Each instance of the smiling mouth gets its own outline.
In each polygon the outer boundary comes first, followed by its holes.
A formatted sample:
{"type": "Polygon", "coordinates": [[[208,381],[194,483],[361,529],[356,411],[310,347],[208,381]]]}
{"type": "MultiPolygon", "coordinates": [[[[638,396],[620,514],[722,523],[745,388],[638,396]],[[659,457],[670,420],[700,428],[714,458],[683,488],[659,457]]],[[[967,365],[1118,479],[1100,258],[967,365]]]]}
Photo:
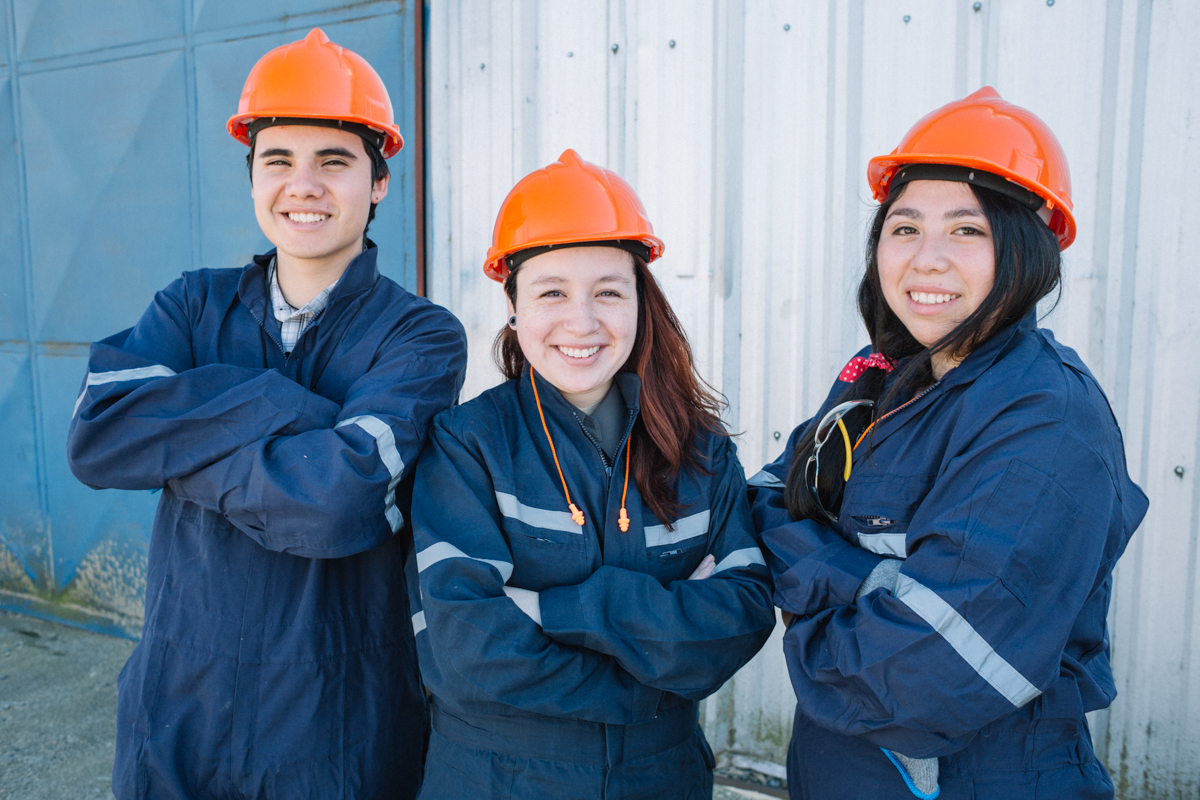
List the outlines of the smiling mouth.
{"type": "Polygon", "coordinates": [[[313,223],[322,221],[329,218],[330,214],[314,213],[309,213],[287,212],[288,218],[294,222],[301,223],[313,223]]]}
{"type": "Polygon", "coordinates": [[[594,346],[587,348],[573,348],[561,346],[556,346],[559,351],[570,358],[579,359],[584,359],[593,355],[599,351],[600,346],[594,346]]]}
{"type": "Polygon", "coordinates": [[[957,294],[931,293],[921,292],[908,292],[908,296],[916,303],[920,305],[937,305],[949,302],[961,296],[957,294]]]}

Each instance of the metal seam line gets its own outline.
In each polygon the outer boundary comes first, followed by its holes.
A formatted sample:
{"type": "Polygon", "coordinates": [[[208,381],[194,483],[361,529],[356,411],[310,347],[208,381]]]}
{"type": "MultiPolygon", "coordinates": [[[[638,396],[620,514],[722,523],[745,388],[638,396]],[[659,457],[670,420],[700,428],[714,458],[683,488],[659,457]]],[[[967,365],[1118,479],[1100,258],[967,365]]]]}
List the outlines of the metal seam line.
{"type": "Polygon", "coordinates": [[[417,566],[419,574],[431,566],[441,561],[453,558],[463,558],[487,564],[495,568],[501,576],[504,583],[508,581],[513,571],[513,565],[509,562],[472,557],[466,554],[458,548],[451,544],[443,541],[434,544],[417,554],[417,566]]]}
{"type": "Polygon", "coordinates": [[[937,631],[964,660],[988,683],[1019,709],[1042,693],[993,649],[989,643],[956,611],[931,589],[901,573],[897,581],[895,596],[937,631]]]}
{"type": "Polygon", "coordinates": [[[666,525],[647,526],[644,530],[647,547],[654,547],[675,544],[683,540],[708,535],[711,515],[710,510],[703,511],[675,521],[674,530],[668,531],[666,525]]]}
{"type": "Polygon", "coordinates": [[[514,495],[497,491],[495,494],[500,511],[503,516],[523,523],[532,527],[558,531],[582,536],[582,527],[574,522],[570,513],[565,511],[554,511],[528,506],[520,502],[514,495]]]}

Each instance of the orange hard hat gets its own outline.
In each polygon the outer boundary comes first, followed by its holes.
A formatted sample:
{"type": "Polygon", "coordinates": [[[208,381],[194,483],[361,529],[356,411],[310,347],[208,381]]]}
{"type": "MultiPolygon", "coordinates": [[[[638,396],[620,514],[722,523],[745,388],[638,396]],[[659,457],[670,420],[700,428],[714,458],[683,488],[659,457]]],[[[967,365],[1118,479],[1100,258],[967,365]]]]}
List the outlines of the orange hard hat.
{"type": "Polygon", "coordinates": [[[582,160],[574,150],[568,149],[553,163],[522,178],[503,201],[494,227],[492,245],[488,251],[484,271],[492,279],[503,282],[509,273],[507,257],[523,250],[557,245],[592,242],[637,242],[648,251],[647,263],[656,259],[664,252],[664,243],[654,235],[643,205],[630,185],[614,172],[582,160]]]}
{"type": "Polygon", "coordinates": [[[989,188],[1005,191],[1005,184],[1017,184],[1016,195],[1026,190],[1039,198],[1053,213],[1048,224],[1057,237],[1060,250],[1068,247],[1075,238],[1076,226],[1072,213],[1071,184],[1066,157],[1056,137],[1042,120],[1028,110],[1004,101],[994,88],[987,85],[962,100],[949,103],[925,116],[912,127],[891,154],[874,158],[869,163],[868,178],[875,200],[884,203],[901,167],[913,164],[933,164],[967,168],[971,183],[975,181],[974,169],[1002,178],[989,188]]]}
{"type": "Polygon", "coordinates": [[[250,145],[249,124],[256,119],[287,118],[337,120],[365,125],[382,135],[381,152],[386,159],[402,149],[403,141],[393,116],[393,109],[388,92],[381,78],[365,59],[352,51],[332,43],[321,29],[314,27],[304,39],[275,48],[261,58],[250,72],[241,95],[238,111],[227,123],[229,133],[244,144],[250,145]]]}

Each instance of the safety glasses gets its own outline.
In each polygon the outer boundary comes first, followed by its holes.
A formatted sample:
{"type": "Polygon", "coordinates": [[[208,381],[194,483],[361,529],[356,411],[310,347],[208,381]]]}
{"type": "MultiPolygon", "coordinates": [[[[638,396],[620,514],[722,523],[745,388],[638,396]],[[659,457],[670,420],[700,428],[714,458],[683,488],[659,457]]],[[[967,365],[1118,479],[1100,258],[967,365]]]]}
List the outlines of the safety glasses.
{"type": "Polygon", "coordinates": [[[819,490],[820,455],[823,446],[832,438],[835,430],[840,432],[845,451],[845,462],[843,470],[843,481],[848,481],[852,470],[853,450],[849,433],[843,420],[848,413],[859,407],[872,408],[875,401],[863,399],[847,401],[837,405],[823,416],[817,426],[813,452],[805,465],[805,476],[808,487],[819,508],[831,522],[837,522],[838,517],[823,506],[819,490]]]}

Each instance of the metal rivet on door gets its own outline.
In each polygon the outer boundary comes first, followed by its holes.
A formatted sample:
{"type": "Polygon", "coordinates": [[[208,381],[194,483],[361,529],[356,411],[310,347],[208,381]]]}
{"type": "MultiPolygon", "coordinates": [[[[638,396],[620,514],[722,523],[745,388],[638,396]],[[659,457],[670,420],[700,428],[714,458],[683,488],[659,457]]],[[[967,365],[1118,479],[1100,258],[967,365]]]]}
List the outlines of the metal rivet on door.
{"type": "Polygon", "coordinates": [[[676,45],[676,41],[672,39],[673,40],[669,40],[669,47],[674,48],[676,45]]]}
{"type": "Polygon", "coordinates": [[[1174,471],[1175,475],[1181,478],[1185,476],[1185,468],[1182,466],[1175,466],[1174,471]]]}
{"type": "Polygon", "coordinates": [[[618,52],[619,48],[619,44],[616,43],[612,44],[611,49],[614,54],[618,52]]]}
{"type": "Polygon", "coordinates": [[[773,434],[773,438],[778,441],[781,437],[781,433],[780,431],[776,431],[773,434]]]}

